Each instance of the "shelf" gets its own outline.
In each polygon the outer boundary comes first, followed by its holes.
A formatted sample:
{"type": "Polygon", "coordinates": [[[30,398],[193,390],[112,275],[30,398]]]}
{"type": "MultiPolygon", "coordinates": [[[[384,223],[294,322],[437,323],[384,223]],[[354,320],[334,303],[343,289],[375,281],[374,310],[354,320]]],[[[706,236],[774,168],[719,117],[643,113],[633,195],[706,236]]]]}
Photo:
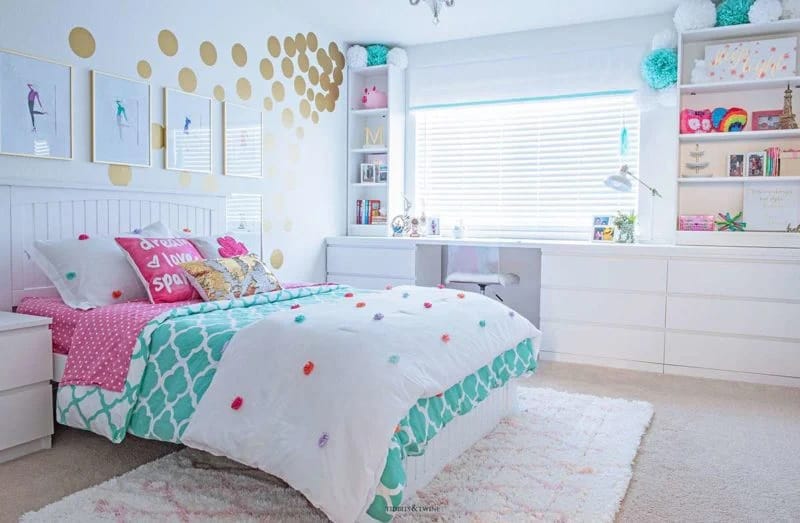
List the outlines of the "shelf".
{"type": "Polygon", "coordinates": [[[357,75],[365,77],[369,77],[373,76],[384,75],[388,73],[390,66],[388,65],[380,65],[378,66],[365,67],[355,68],[350,68],[350,72],[357,75]]]}
{"type": "Polygon", "coordinates": [[[760,80],[735,81],[725,82],[714,82],[694,84],[685,84],[679,86],[679,92],[686,94],[719,93],[764,89],[784,89],[787,83],[796,87],[800,86],[800,77],[793,76],[788,77],[760,80]]]}
{"type": "Polygon", "coordinates": [[[754,37],[762,36],[771,38],[782,33],[787,33],[800,32],[800,19],[792,19],[790,20],[782,20],[774,22],[757,24],[745,24],[732,26],[720,27],[688,31],[681,34],[683,44],[689,43],[717,40],[723,40],[754,37]]]}
{"type": "Polygon", "coordinates": [[[714,142],[737,141],[760,140],[775,140],[800,138],[800,129],[789,129],[785,130],[765,131],[752,131],[690,134],[680,134],[679,139],[681,143],[701,143],[714,142]]]}
{"type": "Polygon", "coordinates": [[[676,244],[681,245],[710,246],[745,247],[800,248],[800,234],[783,232],[766,232],[748,231],[742,232],[720,231],[676,231],[676,244]]]}
{"type": "Polygon", "coordinates": [[[764,183],[791,182],[800,182],[800,176],[795,176],[745,177],[734,177],[720,176],[718,177],[682,177],[678,179],[678,184],[706,184],[729,183],[764,183]]]}
{"type": "Polygon", "coordinates": [[[361,148],[351,149],[351,154],[387,154],[389,150],[385,147],[380,148],[361,148]]]}
{"type": "Polygon", "coordinates": [[[348,234],[352,236],[387,236],[388,226],[387,224],[369,224],[365,225],[359,224],[349,224],[348,229],[348,234]]]}
{"type": "Polygon", "coordinates": [[[354,116],[361,116],[365,117],[378,116],[386,116],[388,113],[388,108],[380,108],[376,109],[351,109],[350,114],[354,116]]]}
{"type": "Polygon", "coordinates": [[[386,187],[387,183],[386,182],[374,183],[363,183],[359,182],[357,183],[351,183],[351,186],[356,187],[386,187]]]}

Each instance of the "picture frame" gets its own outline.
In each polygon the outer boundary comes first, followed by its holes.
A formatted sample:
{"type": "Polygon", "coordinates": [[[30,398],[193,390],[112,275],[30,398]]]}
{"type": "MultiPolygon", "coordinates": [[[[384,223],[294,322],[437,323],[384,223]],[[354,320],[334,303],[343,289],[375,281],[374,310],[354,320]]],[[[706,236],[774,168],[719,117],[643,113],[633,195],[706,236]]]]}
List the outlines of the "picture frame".
{"type": "Polygon", "coordinates": [[[613,225],[613,217],[609,215],[595,215],[593,218],[592,241],[601,242],[614,242],[616,231],[613,225]]]}
{"type": "Polygon", "coordinates": [[[751,125],[751,129],[754,131],[780,130],[780,118],[784,112],[780,109],[776,110],[756,111],[752,112],[751,125]]]}
{"type": "Polygon", "coordinates": [[[377,175],[377,165],[373,164],[366,163],[362,163],[360,167],[361,181],[362,184],[369,184],[376,183],[377,175]]]}
{"type": "Polygon", "coordinates": [[[225,101],[223,105],[223,173],[228,176],[233,176],[251,178],[263,178],[263,113],[259,110],[225,101]]]}
{"type": "Polygon", "coordinates": [[[165,170],[211,174],[213,164],[212,123],[212,98],[193,94],[169,88],[164,88],[165,170]]]}
{"type": "Polygon", "coordinates": [[[65,160],[72,160],[74,155],[73,69],[70,65],[5,49],[0,49],[0,154],[18,156],[65,160]]]}
{"type": "Polygon", "coordinates": [[[730,177],[743,177],[746,173],[745,154],[739,153],[731,153],[727,155],[726,164],[726,174],[730,177]]]}
{"type": "Polygon", "coordinates": [[[384,164],[376,164],[376,183],[384,183],[382,184],[388,183],[388,166],[384,164]]]}
{"type": "Polygon", "coordinates": [[[152,166],[151,127],[151,110],[152,106],[151,85],[147,82],[93,70],[91,79],[92,105],[92,162],[99,163],[147,167],[152,166]]]}
{"type": "Polygon", "coordinates": [[[745,176],[750,177],[761,177],[765,176],[765,173],[767,158],[766,152],[761,151],[759,152],[751,152],[746,154],[745,163],[745,176]]]}

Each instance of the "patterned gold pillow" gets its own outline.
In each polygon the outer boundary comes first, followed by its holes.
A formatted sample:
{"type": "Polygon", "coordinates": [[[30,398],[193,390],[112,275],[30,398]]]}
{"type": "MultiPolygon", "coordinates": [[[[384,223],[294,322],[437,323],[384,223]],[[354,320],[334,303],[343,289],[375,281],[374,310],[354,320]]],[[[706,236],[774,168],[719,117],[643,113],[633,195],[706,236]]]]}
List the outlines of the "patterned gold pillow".
{"type": "Polygon", "coordinates": [[[212,301],[233,299],[280,290],[281,287],[276,277],[256,255],[248,255],[212,260],[206,260],[194,261],[181,264],[193,286],[205,301],[212,301]]]}

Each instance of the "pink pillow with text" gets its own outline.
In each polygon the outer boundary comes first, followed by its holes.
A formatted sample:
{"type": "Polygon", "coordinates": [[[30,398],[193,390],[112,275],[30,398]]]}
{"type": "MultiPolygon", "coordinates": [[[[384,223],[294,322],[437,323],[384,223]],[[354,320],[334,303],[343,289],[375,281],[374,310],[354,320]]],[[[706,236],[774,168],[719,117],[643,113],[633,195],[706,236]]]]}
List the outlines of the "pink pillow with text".
{"type": "Polygon", "coordinates": [[[170,303],[200,298],[189,280],[180,264],[202,259],[201,255],[192,243],[186,239],[176,238],[115,238],[116,241],[126,254],[132,266],[139,276],[147,290],[151,303],[170,303]]]}

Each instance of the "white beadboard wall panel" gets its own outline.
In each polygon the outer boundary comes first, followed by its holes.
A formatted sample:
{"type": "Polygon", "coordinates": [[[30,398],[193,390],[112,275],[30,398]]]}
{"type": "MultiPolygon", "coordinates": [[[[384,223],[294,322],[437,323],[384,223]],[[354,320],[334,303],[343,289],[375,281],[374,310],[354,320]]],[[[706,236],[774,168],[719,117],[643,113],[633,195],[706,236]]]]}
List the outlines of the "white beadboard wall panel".
{"type": "Polygon", "coordinates": [[[327,272],[335,274],[367,274],[415,280],[416,253],[414,248],[389,249],[347,248],[332,246],[327,246],[327,272]]]}
{"type": "Polygon", "coordinates": [[[732,299],[716,299],[712,297],[693,297],[669,296],[667,308],[667,329],[687,331],[779,338],[800,339],[800,322],[796,321],[800,314],[800,304],[732,299]]]}
{"type": "Polygon", "coordinates": [[[655,363],[663,362],[664,334],[661,329],[646,329],[624,328],[600,325],[554,321],[543,321],[541,326],[542,334],[542,349],[547,351],[655,363]]]}
{"type": "Polygon", "coordinates": [[[665,302],[663,296],[648,294],[639,294],[623,292],[543,288],[541,294],[541,321],[554,320],[581,321],[612,325],[663,328],[665,309],[665,302]]]}
{"type": "Polygon", "coordinates": [[[676,332],[668,332],[666,336],[665,357],[666,364],[690,367],[696,367],[739,372],[744,372],[793,377],[800,377],[800,342],[779,341],[775,340],[676,332]]]}
{"type": "Polygon", "coordinates": [[[664,293],[667,285],[667,260],[663,258],[623,258],[591,256],[571,256],[549,255],[542,259],[542,286],[614,290],[623,290],[664,293]]]}
{"type": "Polygon", "coordinates": [[[696,260],[679,259],[670,261],[669,270],[669,293],[695,294],[732,297],[742,297],[766,299],[795,300],[800,301],[800,263],[768,261],[750,262],[719,260],[696,260]]]}

